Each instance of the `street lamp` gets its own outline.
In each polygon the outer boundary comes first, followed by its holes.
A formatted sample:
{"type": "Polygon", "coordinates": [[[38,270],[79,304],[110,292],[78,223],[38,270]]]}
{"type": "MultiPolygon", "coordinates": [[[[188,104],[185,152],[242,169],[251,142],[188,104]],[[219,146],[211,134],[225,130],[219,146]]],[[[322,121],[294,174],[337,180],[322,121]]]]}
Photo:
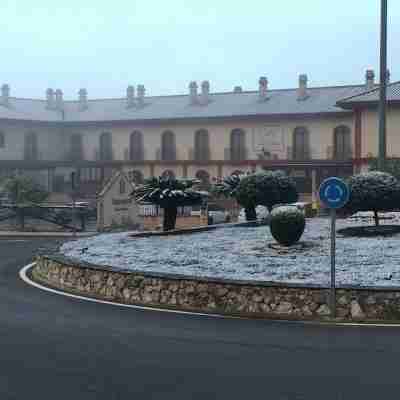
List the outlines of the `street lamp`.
{"type": "Polygon", "coordinates": [[[386,151],[386,115],[387,85],[387,0],[381,0],[381,6],[380,53],[380,86],[379,109],[379,145],[378,166],[378,170],[382,171],[385,169],[386,151]]]}

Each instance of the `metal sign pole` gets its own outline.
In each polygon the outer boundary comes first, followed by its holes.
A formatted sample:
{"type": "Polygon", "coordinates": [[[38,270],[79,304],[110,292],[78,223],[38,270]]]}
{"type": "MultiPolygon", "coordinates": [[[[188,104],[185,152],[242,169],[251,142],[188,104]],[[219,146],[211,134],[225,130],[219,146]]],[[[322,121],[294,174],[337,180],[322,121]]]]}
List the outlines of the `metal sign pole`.
{"type": "Polygon", "coordinates": [[[319,195],[320,199],[327,207],[331,209],[331,230],[330,234],[331,244],[330,254],[331,258],[331,280],[329,298],[329,305],[332,319],[336,317],[336,279],[335,275],[336,253],[336,210],[344,207],[349,200],[350,196],[350,190],[346,183],[342,180],[336,177],[332,177],[323,181],[319,190],[319,195]]]}
{"type": "Polygon", "coordinates": [[[72,198],[73,199],[72,208],[72,213],[73,233],[73,237],[76,237],[77,235],[76,222],[76,195],[75,191],[76,185],[76,173],[72,171],[71,176],[72,198]]]}
{"type": "Polygon", "coordinates": [[[330,299],[330,305],[331,317],[334,318],[336,317],[336,280],[335,276],[336,248],[336,209],[331,209],[331,235],[330,233],[331,241],[331,276],[330,299]]]}

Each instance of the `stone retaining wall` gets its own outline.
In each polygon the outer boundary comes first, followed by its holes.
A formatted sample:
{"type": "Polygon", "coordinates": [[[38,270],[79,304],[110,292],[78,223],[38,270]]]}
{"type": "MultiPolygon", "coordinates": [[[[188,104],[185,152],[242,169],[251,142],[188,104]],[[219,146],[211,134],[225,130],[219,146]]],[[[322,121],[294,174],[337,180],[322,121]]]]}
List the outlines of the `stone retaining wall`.
{"type": "MultiPolygon", "coordinates": [[[[292,319],[322,319],[329,318],[329,289],[312,286],[275,284],[249,281],[243,282],[212,279],[194,278],[169,274],[124,271],[82,263],[58,255],[54,256],[40,256],[32,273],[34,279],[54,287],[88,296],[130,304],[149,305],[213,313],[292,319]]],[[[339,288],[337,292],[337,317],[344,320],[400,320],[400,288],[391,289],[381,288],[339,288]]]]}

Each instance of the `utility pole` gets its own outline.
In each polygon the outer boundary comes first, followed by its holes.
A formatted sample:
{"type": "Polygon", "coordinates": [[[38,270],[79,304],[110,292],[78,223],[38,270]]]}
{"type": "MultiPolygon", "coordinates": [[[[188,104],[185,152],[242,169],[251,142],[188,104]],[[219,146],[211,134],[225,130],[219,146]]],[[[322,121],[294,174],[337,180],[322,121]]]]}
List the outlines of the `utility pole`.
{"type": "Polygon", "coordinates": [[[386,153],[386,125],[387,91],[387,0],[381,0],[381,5],[380,50],[380,86],[379,109],[379,145],[378,166],[378,170],[382,171],[385,169],[386,153]]]}

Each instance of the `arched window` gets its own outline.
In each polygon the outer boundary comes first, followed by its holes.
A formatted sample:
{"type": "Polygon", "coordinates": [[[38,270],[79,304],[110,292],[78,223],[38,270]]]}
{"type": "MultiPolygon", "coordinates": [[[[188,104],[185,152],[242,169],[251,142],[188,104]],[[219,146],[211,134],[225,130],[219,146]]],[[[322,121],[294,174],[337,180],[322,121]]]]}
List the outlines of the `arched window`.
{"type": "Polygon", "coordinates": [[[5,146],[5,135],[4,133],[0,131],[0,148],[4,148],[5,146]]]}
{"type": "Polygon", "coordinates": [[[128,175],[131,182],[135,183],[136,184],[142,184],[144,181],[143,173],[141,171],[137,170],[131,170],[133,171],[129,171],[128,175]]]}
{"type": "Polygon", "coordinates": [[[162,174],[162,178],[168,179],[166,178],[175,179],[175,173],[171,170],[165,170],[162,174]]]}
{"type": "Polygon", "coordinates": [[[207,171],[203,170],[199,170],[196,174],[196,179],[197,179],[201,182],[199,186],[204,189],[208,189],[210,186],[210,175],[207,171]]]}
{"type": "Polygon", "coordinates": [[[122,178],[121,177],[120,182],[119,192],[121,195],[126,193],[126,183],[124,178],[122,178]]]}
{"type": "Polygon", "coordinates": [[[100,136],[100,146],[99,157],[101,161],[110,161],[113,159],[112,144],[112,137],[110,132],[103,132],[100,136]]]}
{"type": "Polygon", "coordinates": [[[166,131],[162,133],[161,144],[161,159],[164,161],[175,161],[176,159],[176,147],[175,134],[171,131],[166,131]]]}
{"type": "Polygon", "coordinates": [[[78,161],[83,160],[83,150],[82,135],[77,133],[76,134],[72,134],[70,137],[70,160],[74,161],[78,161]]]}
{"type": "Polygon", "coordinates": [[[129,159],[133,161],[143,161],[144,159],[143,135],[141,131],[133,131],[130,136],[129,147],[129,159]]]}
{"type": "Polygon", "coordinates": [[[244,131],[240,129],[235,129],[231,132],[230,143],[230,159],[233,161],[239,161],[247,159],[246,154],[246,136],[244,131]]]}
{"type": "Polygon", "coordinates": [[[338,160],[347,160],[351,158],[351,133],[350,128],[344,125],[340,125],[334,129],[334,158],[338,160]]]}
{"type": "Polygon", "coordinates": [[[38,160],[38,151],[37,134],[34,132],[28,132],[25,136],[24,155],[24,159],[29,161],[33,161],[38,160]]]}
{"type": "Polygon", "coordinates": [[[303,127],[296,127],[293,134],[293,160],[306,160],[310,158],[309,135],[307,128],[303,127]]]}
{"type": "Polygon", "coordinates": [[[194,152],[194,160],[199,161],[207,161],[210,159],[209,136],[208,131],[206,130],[200,130],[196,132],[195,131],[194,152]]]}

